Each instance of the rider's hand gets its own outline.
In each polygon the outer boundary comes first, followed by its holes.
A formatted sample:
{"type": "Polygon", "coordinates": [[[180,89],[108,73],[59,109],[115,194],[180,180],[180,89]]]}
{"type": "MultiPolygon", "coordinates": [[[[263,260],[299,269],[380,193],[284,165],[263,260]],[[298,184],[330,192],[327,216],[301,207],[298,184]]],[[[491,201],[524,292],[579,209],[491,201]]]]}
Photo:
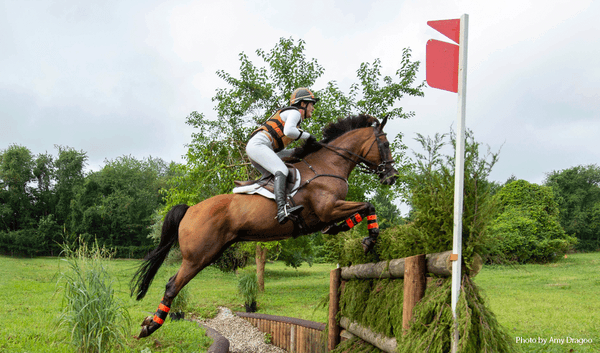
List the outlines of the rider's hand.
{"type": "Polygon", "coordinates": [[[306,141],[307,144],[315,144],[317,142],[317,138],[313,135],[311,133],[309,137],[306,141]]]}

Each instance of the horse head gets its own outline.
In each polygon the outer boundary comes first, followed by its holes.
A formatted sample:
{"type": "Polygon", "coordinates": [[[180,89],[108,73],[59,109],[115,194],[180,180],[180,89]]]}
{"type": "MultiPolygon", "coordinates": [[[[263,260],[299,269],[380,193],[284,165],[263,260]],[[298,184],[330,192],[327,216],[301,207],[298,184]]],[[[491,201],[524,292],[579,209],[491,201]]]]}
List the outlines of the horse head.
{"type": "Polygon", "coordinates": [[[374,133],[374,138],[373,145],[376,141],[379,154],[377,162],[371,161],[375,167],[373,172],[377,174],[380,179],[380,182],[385,185],[393,185],[397,179],[398,171],[391,165],[395,162],[392,157],[389,142],[386,137],[386,133],[382,131],[387,122],[388,116],[386,115],[381,123],[375,118],[374,133]]]}

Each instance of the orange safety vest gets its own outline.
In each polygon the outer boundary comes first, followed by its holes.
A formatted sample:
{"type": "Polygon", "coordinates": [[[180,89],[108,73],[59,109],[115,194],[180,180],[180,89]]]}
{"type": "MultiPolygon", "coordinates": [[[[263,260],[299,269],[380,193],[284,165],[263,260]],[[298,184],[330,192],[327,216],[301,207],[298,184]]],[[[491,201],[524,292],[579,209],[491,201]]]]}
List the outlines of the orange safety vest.
{"type": "MultiPolygon", "coordinates": [[[[281,118],[280,113],[287,110],[294,109],[299,110],[295,107],[290,106],[281,109],[274,113],[270,118],[251,134],[250,138],[251,137],[260,132],[263,131],[268,134],[273,142],[273,147],[275,152],[279,152],[292,142],[296,140],[288,137],[283,133],[285,122],[281,118]]],[[[302,120],[298,123],[297,127],[299,126],[302,120]]]]}

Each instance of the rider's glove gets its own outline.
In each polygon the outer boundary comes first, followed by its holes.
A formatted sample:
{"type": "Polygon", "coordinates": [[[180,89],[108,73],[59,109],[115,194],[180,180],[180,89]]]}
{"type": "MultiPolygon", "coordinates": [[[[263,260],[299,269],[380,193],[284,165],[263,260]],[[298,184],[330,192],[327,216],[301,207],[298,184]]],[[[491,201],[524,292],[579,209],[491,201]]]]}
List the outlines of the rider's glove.
{"type": "Polygon", "coordinates": [[[313,135],[311,133],[309,137],[306,141],[306,144],[315,144],[317,142],[317,138],[313,135]]]}

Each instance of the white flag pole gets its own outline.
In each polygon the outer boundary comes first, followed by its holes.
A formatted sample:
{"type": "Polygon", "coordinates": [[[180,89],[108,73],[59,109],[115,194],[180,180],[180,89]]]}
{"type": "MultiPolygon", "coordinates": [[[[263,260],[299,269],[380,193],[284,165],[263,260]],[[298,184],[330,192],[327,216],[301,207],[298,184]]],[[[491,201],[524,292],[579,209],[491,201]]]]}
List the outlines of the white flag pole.
{"type": "Polygon", "coordinates": [[[452,353],[456,353],[458,349],[458,345],[459,335],[456,309],[460,293],[461,285],[462,243],[462,224],[463,202],[464,176],[465,142],[465,123],[466,101],[467,61],[468,21],[468,14],[463,14],[460,19],[459,65],[458,70],[458,123],[456,141],[455,174],[454,213],[453,243],[452,280],[451,305],[454,322],[454,330],[452,338],[452,353]]]}

